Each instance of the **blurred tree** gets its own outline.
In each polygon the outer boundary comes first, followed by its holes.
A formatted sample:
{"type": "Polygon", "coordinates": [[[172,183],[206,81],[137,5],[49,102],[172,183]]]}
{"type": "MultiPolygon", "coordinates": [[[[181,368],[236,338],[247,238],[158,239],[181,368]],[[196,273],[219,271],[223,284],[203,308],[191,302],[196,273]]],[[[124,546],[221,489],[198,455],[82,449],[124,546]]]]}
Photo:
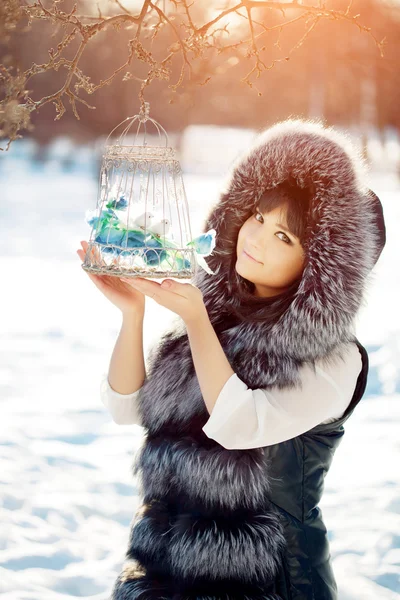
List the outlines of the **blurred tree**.
{"type": "MultiPolygon", "coordinates": [[[[150,102],[152,116],[169,126],[180,128],[191,122],[238,124],[245,126],[262,125],[265,120],[280,118],[283,113],[340,118],[347,103],[347,114],[359,119],[354,103],[358,93],[354,84],[354,72],[359,83],[382,77],[383,50],[387,33],[399,36],[399,7],[376,0],[363,1],[358,12],[354,0],[309,0],[276,1],[272,0],[226,0],[224,9],[217,1],[191,2],[187,0],[82,0],[74,3],[70,0],[2,0],[0,7],[0,136],[11,142],[35,124],[44,139],[54,133],[53,116],[57,122],[64,116],[69,103],[75,124],[68,118],[64,119],[64,128],[58,127],[57,133],[72,132],[81,138],[107,130],[124,115],[138,113],[138,103],[150,102]],[[103,92],[97,96],[97,112],[87,98],[99,90],[103,92]],[[85,121],[77,126],[81,111],[85,111],[85,121]]],[[[395,61],[396,53],[392,50],[390,60],[395,61]]]]}

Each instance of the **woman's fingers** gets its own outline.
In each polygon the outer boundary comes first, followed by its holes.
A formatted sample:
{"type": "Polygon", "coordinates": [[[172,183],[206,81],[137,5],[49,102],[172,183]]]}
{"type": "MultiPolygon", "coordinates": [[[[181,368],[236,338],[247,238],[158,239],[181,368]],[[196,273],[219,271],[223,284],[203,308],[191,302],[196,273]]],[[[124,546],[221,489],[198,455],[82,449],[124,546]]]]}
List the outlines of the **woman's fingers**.
{"type": "MultiPolygon", "coordinates": [[[[92,258],[99,259],[100,257],[100,255],[98,251],[95,246],[92,246],[90,253],[90,255],[92,258]]],[[[80,243],[84,252],[83,256],[83,258],[86,253],[89,245],[87,241],[83,240],[84,241],[80,241],[80,243]]],[[[79,251],[79,256],[83,259],[80,253],[82,251],[79,251]]]]}
{"type": "MultiPolygon", "coordinates": [[[[100,288],[104,285],[100,277],[94,274],[87,271],[86,272],[87,274],[96,286],[100,288]]],[[[82,261],[84,260],[86,252],[88,246],[87,242],[83,241],[80,241],[83,250],[80,249],[76,251],[79,257],[82,261]]]]}
{"type": "MultiPolygon", "coordinates": [[[[106,275],[96,275],[87,271],[88,275],[99,288],[105,284],[111,285],[113,287],[118,288],[122,282],[120,278],[110,277],[106,275]]],[[[87,252],[88,244],[87,242],[83,240],[80,243],[83,249],[77,250],[77,253],[81,260],[83,261],[87,252]]],[[[91,256],[100,258],[100,254],[97,248],[94,245],[91,249],[91,256]]],[[[123,285],[126,286],[127,284],[123,285]]]]}

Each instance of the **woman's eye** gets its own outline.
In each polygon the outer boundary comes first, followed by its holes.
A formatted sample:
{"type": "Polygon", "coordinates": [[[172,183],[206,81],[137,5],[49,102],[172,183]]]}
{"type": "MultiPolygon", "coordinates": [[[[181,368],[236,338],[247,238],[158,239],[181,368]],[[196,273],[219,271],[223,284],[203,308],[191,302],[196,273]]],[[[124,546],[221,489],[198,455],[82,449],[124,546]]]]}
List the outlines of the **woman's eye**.
{"type": "MultiPolygon", "coordinates": [[[[278,238],[283,240],[281,241],[287,242],[285,243],[291,244],[291,241],[285,233],[281,231],[280,231],[276,233],[278,233],[282,234],[284,237],[284,239],[280,238],[278,238]]],[[[258,215],[262,217],[262,215],[259,211],[255,211],[254,216],[254,217],[258,222],[262,222],[257,218],[258,215]]]]}
{"type": "MultiPolygon", "coordinates": [[[[286,234],[280,231],[280,232],[277,233],[282,233],[285,239],[283,239],[283,241],[290,244],[291,242],[291,241],[286,234]]],[[[281,237],[280,239],[282,239],[281,237]]]]}

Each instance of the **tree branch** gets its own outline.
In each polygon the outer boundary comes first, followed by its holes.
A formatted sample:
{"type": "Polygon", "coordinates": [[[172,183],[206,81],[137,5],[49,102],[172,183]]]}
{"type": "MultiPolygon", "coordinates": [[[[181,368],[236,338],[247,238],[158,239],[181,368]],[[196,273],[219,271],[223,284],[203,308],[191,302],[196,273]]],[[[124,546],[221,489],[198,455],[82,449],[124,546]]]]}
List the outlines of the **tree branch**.
{"type": "MultiPolygon", "coordinates": [[[[144,94],[147,87],[156,79],[170,81],[173,58],[181,59],[179,77],[175,84],[169,83],[169,88],[176,92],[184,83],[187,77],[190,82],[204,86],[217,71],[212,60],[213,55],[236,53],[244,47],[248,50],[242,57],[254,59],[253,66],[241,81],[254,88],[252,77],[260,78],[263,71],[269,70],[279,61],[288,60],[291,54],[302,45],[321,20],[336,20],[349,22],[372,37],[382,56],[385,39],[379,41],[369,28],[361,23],[358,14],[352,15],[352,0],[344,11],[327,8],[321,0],[316,0],[316,5],[300,4],[295,0],[289,3],[270,0],[243,0],[220,10],[214,18],[197,27],[193,20],[190,10],[194,3],[189,4],[187,0],[165,0],[169,10],[160,8],[156,0],[144,0],[139,14],[134,14],[124,5],[123,0],[113,0],[121,13],[113,15],[104,15],[98,8],[98,15],[78,14],[76,3],[68,13],[61,10],[62,0],[51,0],[45,7],[44,0],[36,0],[31,5],[22,0],[17,12],[7,11],[7,4],[15,0],[4,0],[6,7],[0,10],[0,32],[2,13],[7,16],[8,30],[14,29],[18,19],[27,18],[29,27],[35,21],[47,21],[55,30],[59,27],[64,31],[56,49],[49,48],[49,61],[41,64],[33,63],[25,72],[13,74],[11,69],[0,64],[0,80],[2,95],[0,102],[0,133],[4,136],[9,136],[11,141],[20,137],[19,130],[30,127],[30,113],[52,101],[56,106],[56,121],[65,113],[64,96],[68,99],[75,117],[79,119],[76,104],[80,103],[90,109],[95,109],[79,96],[81,90],[91,95],[106,85],[110,85],[121,72],[131,66],[135,59],[149,68],[144,79],[128,71],[122,80],[135,79],[141,83],[139,97],[142,108],[145,101],[144,94]],[[134,36],[128,43],[128,57],[111,75],[95,84],[81,71],[80,61],[93,39],[100,33],[111,28],[118,31],[122,28],[130,29],[136,28],[134,36]],[[261,58],[258,40],[267,33],[277,29],[280,37],[283,30],[302,19],[307,23],[311,18],[311,24],[296,44],[283,57],[275,58],[269,66],[261,58]],[[35,101],[26,89],[26,83],[36,75],[52,70],[58,71],[62,66],[67,72],[65,81],[59,90],[35,101]],[[161,29],[168,29],[172,33],[175,41],[166,50],[163,58],[156,60],[152,51],[154,39],[161,29]],[[235,14],[247,20],[250,36],[242,39],[240,30],[231,31],[221,21],[235,14]],[[259,10],[266,9],[281,13],[285,19],[282,23],[271,25],[253,18],[253,9],[259,10]],[[77,36],[79,40],[79,46],[72,60],[64,55],[77,36]],[[287,10],[296,11],[296,16],[286,20],[287,10]],[[145,34],[151,26],[153,30],[149,43],[145,34]],[[74,76],[77,80],[72,91],[74,76]],[[199,63],[195,77],[194,68],[199,63]],[[12,15],[12,26],[8,25],[12,15]]],[[[279,36],[275,46],[279,48],[279,36]]]]}

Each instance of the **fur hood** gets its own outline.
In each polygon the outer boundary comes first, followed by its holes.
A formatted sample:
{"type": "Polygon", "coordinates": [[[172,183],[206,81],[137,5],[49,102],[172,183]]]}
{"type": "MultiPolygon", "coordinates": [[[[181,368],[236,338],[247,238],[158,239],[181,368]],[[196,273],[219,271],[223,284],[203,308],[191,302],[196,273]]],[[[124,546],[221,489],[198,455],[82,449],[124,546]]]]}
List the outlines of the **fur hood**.
{"type": "MultiPolygon", "coordinates": [[[[345,135],[314,121],[288,120],[277,124],[261,133],[249,151],[233,167],[219,201],[212,209],[203,229],[216,228],[216,247],[206,260],[215,273],[211,275],[199,268],[192,281],[202,292],[208,313],[231,367],[249,388],[294,387],[300,384],[299,367],[306,361],[312,366],[317,359],[329,362],[344,357],[347,343],[355,339],[353,325],[355,316],[363,301],[373,267],[385,243],[385,234],[382,208],[379,200],[365,185],[365,164],[345,135]],[[268,305],[264,321],[241,320],[231,314],[230,308],[237,300],[231,281],[232,266],[236,261],[236,246],[239,229],[255,206],[265,189],[273,187],[291,176],[302,186],[312,186],[311,216],[305,250],[308,260],[299,285],[289,306],[278,320],[268,319],[268,305]]],[[[171,330],[167,331],[149,355],[149,375],[142,388],[141,401],[144,422],[152,432],[170,421],[192,431],[191,418],[196,415],[205,420],[207,413],[195,373],[186,328],[179,317],[171,330]]]]}
{"type": "Polygon", "coordinates": [[[235,338],[246,338],[251,329],[256,334],[254,351],[270,357],[273,352],[280,361],[286,355],[297,361],[313,361],[328,355],[342,344],[354,338],[353,329],[354,318],[362,303],[371,278],[371,271],[385,244],[385,235],[382,209],[378,197],[366,186],[367,174],[366,164],[361,154],[356,151],[347,135],[314,120],[287,119],[272,126],[259,134],[251,148],[233,166],[219,200],[208,216],[204,229],[216,228],[216,247],[207,260],[215,275],[209,275],[203,271],[196,274],[194,284],[201,289],[211,319],[228,308],[235,300],[229,274],[232,260],[236,261],[236,247],[238,231],[256,205],[263,192],[291,177],[301,187],[308,187],[311,191],[311,209],[305,250],[307,261],[300,284],[289,307],[277,323],[238,323],[235,338]]]}

